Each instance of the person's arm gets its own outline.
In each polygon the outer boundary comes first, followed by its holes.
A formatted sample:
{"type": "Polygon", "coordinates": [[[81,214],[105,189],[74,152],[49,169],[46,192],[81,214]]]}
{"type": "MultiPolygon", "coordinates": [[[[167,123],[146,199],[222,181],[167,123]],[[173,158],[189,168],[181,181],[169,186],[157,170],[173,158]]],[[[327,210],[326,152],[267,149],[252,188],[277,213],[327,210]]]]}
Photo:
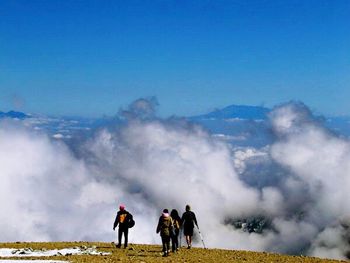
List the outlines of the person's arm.
{"type": "Polygon", "coordinates": [[[161,229],[161,219],[162,219],[160,216],[158,223],[156,231],[157,235],[160,231],[161,229]]]}
{"type": "Polygon", "coordinates": [[[118,213],[114,222],[113,229],[114,231],[117,226],[119,222],[119,216],[120,218],[119,214],[120,213],[118,213]]]}
{"type": "Polygon", "coordinates": [[[183,227],[182,226],[183,221],[182,220],[179,216],[177,219],[179,224],[179,228],[183,227]]]}
{"type": "Polygon", "coordinates": [[[194,212],[193,215],[193,220],[195,224],[197,227],[198,229],[198,225],[197,220],[194,212]]]}
{"type": "Polygon", "coordinates": [[[184,223],[185,221],[185,214],[184,212],[180,220],[181,227],[184,223]]]}

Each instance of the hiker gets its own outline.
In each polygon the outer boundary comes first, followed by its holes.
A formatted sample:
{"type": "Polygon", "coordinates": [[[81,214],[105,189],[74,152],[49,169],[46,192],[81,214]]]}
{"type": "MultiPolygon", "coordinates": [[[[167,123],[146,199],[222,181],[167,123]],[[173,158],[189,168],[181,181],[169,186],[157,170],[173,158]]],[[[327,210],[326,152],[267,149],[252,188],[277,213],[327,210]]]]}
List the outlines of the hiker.
{"type": "Polygon", "coordinates": [[[170,237],[173,225],[173,222],[168,210],[169,209],[164,209],[159,219],[156,231],[156,233],[160,233],[161,238],[162,242],[163,250],[162,248],[163,253],[163,257],[167,257],[169,255],[170,247],[170,237]]]}
{"type": "Polygon", "coordinates": [[[131,223],[133,222],[134,225],[133,215],[129,213],[129,212],[125,210],[125,205],[121,204],[119,207],[119,210],[116,217],[115,222],[114,220],[113,231],[119,224],[118,233],[118,244],[115,246],[118,248],[122,247],[121,246],[122,235],[124,234],[124,247],[125,249],[128,245],[128,231],[131,223]]]}
{"type": "Polygon", "coordinates": [[[179,247],[179,242],[178,238],[179,236],[181,223],[181,219],[179,215],[177,210],[175,209],[173,209],[170,214],[171,217],[173,221],[174,231],[175,232],[171,234],[172,248],[172,252],[174,252],[178,251],[179,247]]]}
{"type": "Polygon", "coordinates": [[[194,225],[194,223],[197,227],[198,229],[198,224],[196,218],[195,213],[191,211],[190,205],[186,205],[185,210],[186,210],[183,214],[181,219],[183,226],[184,236],[185,236],[188,247],[186,248],[190,249],[192,246],[192,240],[194,225]]]}

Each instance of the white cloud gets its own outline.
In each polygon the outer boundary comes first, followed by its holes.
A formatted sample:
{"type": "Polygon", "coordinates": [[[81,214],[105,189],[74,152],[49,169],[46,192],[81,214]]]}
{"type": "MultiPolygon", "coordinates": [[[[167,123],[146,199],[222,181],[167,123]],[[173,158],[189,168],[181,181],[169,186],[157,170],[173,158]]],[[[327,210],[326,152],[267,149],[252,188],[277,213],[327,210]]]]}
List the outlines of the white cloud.
{"type": "Polygon", "coordinates": [[[188,202],[197,214],[199,224],[208,247],[217,247],[273,251],[287,253],[307,253],[318,256],[325,256],[329,252],[332,257],[342,258],[349,247],[343,243],[346,231],[340,222],[349,216],[350,210],[348,205],[350,180],[350,143],[332,135],[315,119],[305,105],[293,103],[279,106],[270,114],[270,124],[276,140],[270,145],[261,149],[239,147],[233,147],[223,140],[210,135],[200,127],[179,119],[161,120],[152,118],[154,107],[141,100],[123,114],[132,117],[121,126],[102,128],[87,141],[75,146],[74,153],[60,140],[51,140],[44,134],[33,132],[17,124],[0,123],[0,162],[1,170],[0,201],[4,204],[0,216],[1,241],[33,240],[95,240],[110,241],[115,237],[111,229],[118,204],[123,202],[134,215],[136,224],[130,233],[130,242],[141,243],[159,243],[160,239],[155,232],[157,218],[163,208],[176,208],[181,213],[188,202]],[[235,219],[262,216],[270,222],[270,227],[261,234],[245,232],[228,223],[235,219]],[[139,109],[142,118],[137,118],[139,109]]]}

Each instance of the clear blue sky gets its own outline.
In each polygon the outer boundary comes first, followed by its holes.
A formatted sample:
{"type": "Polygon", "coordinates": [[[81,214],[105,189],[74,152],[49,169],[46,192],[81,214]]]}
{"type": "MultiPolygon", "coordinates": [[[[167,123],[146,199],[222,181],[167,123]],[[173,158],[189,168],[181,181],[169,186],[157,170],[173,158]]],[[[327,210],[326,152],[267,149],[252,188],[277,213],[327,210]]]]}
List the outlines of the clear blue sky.
{"type": "Polygon", "coordinates": [[[344,0],[211,0],[171,0],[107,1],[3,0],[0,4],[0,111],[15,109],[27,112],[55,115],[74,115],[91,116],[112,115],[132,101],[140,97],[157,96],[160,105],[159,111],[162,116],[175,115],[192,115],[232,104],[261,105],[270,106],[293,99],[303,101],[316,111],[330,115],[339,114],[350,115],[350,0],[344,0]]]}

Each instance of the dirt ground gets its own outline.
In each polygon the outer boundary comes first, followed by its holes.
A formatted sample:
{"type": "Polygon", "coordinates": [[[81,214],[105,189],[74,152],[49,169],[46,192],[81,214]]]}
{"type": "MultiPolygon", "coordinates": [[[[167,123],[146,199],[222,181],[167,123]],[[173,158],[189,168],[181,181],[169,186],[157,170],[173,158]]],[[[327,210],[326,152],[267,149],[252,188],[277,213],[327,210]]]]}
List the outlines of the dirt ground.
{"type": "MultiPolygon", "coordinates": [[[[46,250],[55,249],[70,248],[79,246],[91,247],[96,246],[99,252],[109,252],[112,254],[103,256],[99,255],[72,255],[68,256],[40,257],[30,257],[25,259],[49,259],[62,260],[79,263],[86,262],[96,263],[103,262],[136,262],[140,263],[171,262],[185,262],[187,263],[194,262],[265,262],[269,263],[274,262],[305,262],[309,263],[318,262],[344,262],[346,261],[329,260],[310,257],[298,256],[291,256],[260,252],[243,251],[216,249],[212,249],[194,248],[190,249],[182,248],[176,253],[172,253],[167,257],[162,257],[161,246],[157,245],[150,245],[130,244],[127,249],[117,249],[110,243],[88,242],[67,242],[35,243],[18,242],[14,243],[0,243],[0,248],[17,248],[48,249],[46,250]]],[[[6,259],[24,259],[18,257],[14,258],[12,257],[6,259]]]]}

